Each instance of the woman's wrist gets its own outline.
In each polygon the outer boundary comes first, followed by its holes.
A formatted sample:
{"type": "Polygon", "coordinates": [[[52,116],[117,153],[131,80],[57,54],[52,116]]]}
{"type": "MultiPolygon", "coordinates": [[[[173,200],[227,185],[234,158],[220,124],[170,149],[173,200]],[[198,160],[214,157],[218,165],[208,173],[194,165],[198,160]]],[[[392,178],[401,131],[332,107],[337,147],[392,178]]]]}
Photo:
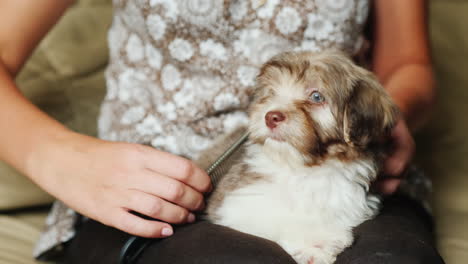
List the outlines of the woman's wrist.
{"type": "Polygon", "coordinates": [[[413,131],[417,130],[426,123],[430,116],[431,110],[434,105],[435,91],[431,65],[427,64],[409,64],[402,66],[391,75],[384,84],[387,90],[400,109],[402,116],[406,121],[409,128],[413,131]]]}
{"type": "Polygon", "coordinates": [[[56,177],[66,177],[66,175],[59,175],[64,173],[61,168],[68,166],[69,163],[74,161],[81,148],[86,148],[90,141],[96,140],[96,139],[74,132],[64,127],[57,127],[46,134],[45,138],[43,138],[38,142],[25,159],[24,169],[24,173],[37,184],[48,191],[49,186],[58,180],[56,177]]]}

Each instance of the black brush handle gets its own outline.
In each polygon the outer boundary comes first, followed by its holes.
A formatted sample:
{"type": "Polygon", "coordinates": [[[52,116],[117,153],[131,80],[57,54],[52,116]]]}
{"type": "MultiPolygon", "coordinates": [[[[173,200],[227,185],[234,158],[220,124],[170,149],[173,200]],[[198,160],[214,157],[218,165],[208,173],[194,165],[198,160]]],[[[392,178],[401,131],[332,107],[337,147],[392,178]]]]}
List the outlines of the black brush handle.
{"type": "Polygon", "coordinates": [[[126,242],[122,248],[120,252],[119,259],[119,264],[129,264],[136,263],[136,261],[139,256],[148,245],[152,242],[153,242],[153,239],[144,238],[135,236],[131,236],[126,242]]]}

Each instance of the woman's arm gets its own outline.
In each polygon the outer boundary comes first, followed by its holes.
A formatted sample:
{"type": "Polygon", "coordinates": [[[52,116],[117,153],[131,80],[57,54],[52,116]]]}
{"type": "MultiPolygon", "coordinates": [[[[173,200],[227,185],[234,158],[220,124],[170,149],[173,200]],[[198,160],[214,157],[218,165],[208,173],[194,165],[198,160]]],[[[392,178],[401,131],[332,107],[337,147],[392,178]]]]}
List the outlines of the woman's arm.
{"type": "Polygon", "coordinates": [[[23,172],[28,172],[28,164],[34,151],[50,141],[54,137],[66,132],[63,126],[40,111],[29,102],[21,93],[13,81],[14,78],[39,41],[57,21],[72,1],[34,1],[20,0],[18,1],[1,1],[0,6],[0,126],[1,135],[0,142],[0,158],[10,163],[23,172]]]}
{"type": "Polygon", "coordinates": [[[74,209],[85,215],[103,223],[133,234],[148,237],[159,237],[171,235],[173,231],[170,225],[162,222],[145,220],[129,212],[134,211],[170,223],[182,223],[195,220],[190,211],[200,209],[203,205],[202,193],[210,188],[209,176],[191,162],[185,159],[141,145],[109,142],[78,134],[71,131],[39,110],[24,97],[14,83],[13,79],[37,44],[59,18],[71,1],[61,0],[17,0],[0,2],[0,159],[7,161],[30,178],[45,190],[58,198],[74,209]]]}
{"type": "Polygon", "coordinates": [[[60,124],[50,118],[31,104],[20,92],[13,80],[37,44],[48,31],[58,20],[72,1],[56,1],[52,0],[42,1],[21,1],[4,1],[0,2],[0,114],[0,158],[8,162],[24,172],[28,171],[28,163],[34,150],[45,144],[55,136],[65,133],[66,129],[60,124]]]}
{"type": "Polygon", "coordinates": [[[0,25],[0,58],[8,72],[14,76],[20,69],[38,43],[42,38],[57,21],[68,7],[73,3],[73,0],[49,1],[51,0],[41,1],[35,1],[20,0],[16,1],[4,1],[0,2],[0,15],[2,22],[0,25]]]}
{"type": "MultiPolygon", "coordinates": [[[[408,128],[414,131],[421,127],[428,120],[435,97],[435,88],[430,58],[427,32],[426,9],[426,0],[375,0],[375,24],[373,36],[373,69],[402,112],[403,119],[399,121],[392,134],[395,144],[395,152],[386,160],[385,171],[389,176],[398,176],[404,171],[411,159],[414,152],[414,142],[408,128]]],[[[393,193],[401,180],[395,179],[390,179],[381,183],[381,188],[384,193],[393,193]]]]}
{"type": "Polygon", "coordinates": [[[384,0],[376,0],[375,5],[376,19],[375,23],[373,59],[373,69],[400,108],[409,127],[413,130],[421,127],[427,120],[434,104],[435,92],[427,33],[426,0],[394,0],[390,1],[384,0]]]}

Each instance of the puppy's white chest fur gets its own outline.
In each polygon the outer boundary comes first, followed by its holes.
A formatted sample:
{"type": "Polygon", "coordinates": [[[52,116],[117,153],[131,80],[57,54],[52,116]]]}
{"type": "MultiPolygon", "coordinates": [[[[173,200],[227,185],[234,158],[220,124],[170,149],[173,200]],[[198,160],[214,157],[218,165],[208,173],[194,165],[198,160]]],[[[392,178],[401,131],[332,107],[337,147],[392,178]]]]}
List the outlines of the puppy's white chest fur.
{"type": "Polygon", "coordinates": [[[351,244],[352,240],[351,229],[373,216],[378,208],[378,199],[367,194],[367,188],[370,182],[375,176],[375,171],[372,162],[366,160],[349,162],[345,162],[334,159],[325,162],[319,166],[304,166],[306,160],[297,150],[287,143],[267,139],[264,145],[249,145],[244,162],[248,165],[247,175],[252,174],[257,175],[257,180],[226,193],[222,202],[216,211],[216,223],[275,241],[287,251],[300,263],[307,263],[312,258],[316,259],[314,263],[333,263],[334,259],[339,252],[351,244]]]}

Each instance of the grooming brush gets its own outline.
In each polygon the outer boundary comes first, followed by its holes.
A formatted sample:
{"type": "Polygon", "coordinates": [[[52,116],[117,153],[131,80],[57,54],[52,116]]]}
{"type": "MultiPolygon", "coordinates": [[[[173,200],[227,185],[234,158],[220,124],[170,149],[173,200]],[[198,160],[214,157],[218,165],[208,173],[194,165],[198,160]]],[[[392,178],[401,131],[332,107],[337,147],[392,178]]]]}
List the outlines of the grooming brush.
{"type": "MultiPolygon", "coordinates": [[[[206,171],[210,178],[213,186],[215,188],[223,176],[227,173],[234,163],[236,159],[240,154],[239,150],[243,144],[247,141],[249,134],[248,132],[244,132],[241,137],[237,140],[222,154],[208,167],[206,171]]],[[[131,236],[124,245],[121,250],[119,258],[119,264],[129,264],[136,263],[138,257],[150,243],[154,241],[154,239],[151,239],[134,236],[131,236]]]]}
{"type": "Polygon", "coordinates": [[[232,166],[237,157],[239,153],[238,151],[243,144],[247,141],[249,134],[248,132],[244,132],[241,137],[237,140],[217,159],[210,165],[206,171],[210,178],[214,187],[218,184],[220,179],[227,173],[232,166]]]}

